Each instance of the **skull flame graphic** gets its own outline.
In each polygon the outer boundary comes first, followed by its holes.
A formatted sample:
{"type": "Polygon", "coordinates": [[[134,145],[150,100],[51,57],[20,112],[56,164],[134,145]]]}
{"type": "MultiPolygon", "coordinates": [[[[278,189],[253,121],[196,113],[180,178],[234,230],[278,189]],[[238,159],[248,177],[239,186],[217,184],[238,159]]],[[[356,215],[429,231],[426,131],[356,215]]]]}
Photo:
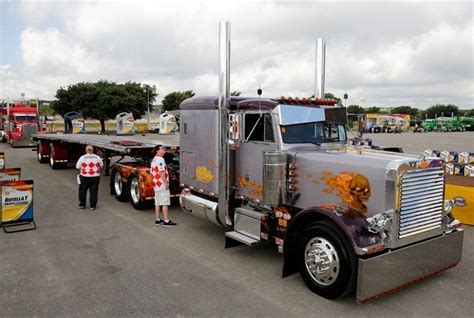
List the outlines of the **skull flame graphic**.
{"type": "Polygon", "coordinates": [[[368,201],[371,195],[371,187],[368,179],[364,176],[356,172],[343,172],[338,175],[335,175],[331,172],[327,171],[323,173],[322,179],[325,181],[329,188],[324,190],[327,193],[333,193],[339,196],[343,202],[363,213],[367,212],[367,207],[364,202],[368,201]]]}

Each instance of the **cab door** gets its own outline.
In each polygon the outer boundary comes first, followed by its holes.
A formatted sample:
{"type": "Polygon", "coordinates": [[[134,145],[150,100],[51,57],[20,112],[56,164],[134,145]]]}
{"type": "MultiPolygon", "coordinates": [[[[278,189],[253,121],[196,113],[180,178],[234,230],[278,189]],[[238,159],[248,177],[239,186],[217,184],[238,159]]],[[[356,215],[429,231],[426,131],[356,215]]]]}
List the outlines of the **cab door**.
{"type": "Polygon", "coordinates": [[[256,199],[261,200],[263,195],[263,178],[262,155],[263,151],[272,150],[277,150],[277,144],[275,141],[275,124],[270,113],[259,112],[253,113],[245,113],[243,127],[243,139],[236,151],[235,158],[235,170],[236,174],[235,183],[238,189],[236,194],[245,196],[248,199],[256,199]]]}

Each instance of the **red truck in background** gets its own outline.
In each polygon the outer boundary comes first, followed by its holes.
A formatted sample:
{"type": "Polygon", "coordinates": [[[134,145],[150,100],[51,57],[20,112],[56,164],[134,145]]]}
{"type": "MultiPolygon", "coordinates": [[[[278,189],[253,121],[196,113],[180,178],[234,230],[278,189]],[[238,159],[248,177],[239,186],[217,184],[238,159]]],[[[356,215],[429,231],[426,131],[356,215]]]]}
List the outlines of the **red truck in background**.
{"type": "Polygon", "coordinates": [[[34,101],[8,102],[1,108],[1,130],[2,128],[1,138],[2,142],[7,142],[13,146],[11,147],[23,147],[36,146],[37,143],[31,139],[32,135],[42,131],[39,124],[39,100],[32,100],[34,101]]]}

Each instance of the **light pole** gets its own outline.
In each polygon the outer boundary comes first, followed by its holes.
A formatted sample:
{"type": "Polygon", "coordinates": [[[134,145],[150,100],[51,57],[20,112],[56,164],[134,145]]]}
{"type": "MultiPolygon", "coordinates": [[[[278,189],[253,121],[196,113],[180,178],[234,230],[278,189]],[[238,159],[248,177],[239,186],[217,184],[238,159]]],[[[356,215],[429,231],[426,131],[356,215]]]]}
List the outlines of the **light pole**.
{"type": "Polygon", "coordinates": [[[150,115],[149,98],[149,91],[148,87],[145,87],[143,91],[145,93],[146,91],[147,97],[147,129],[148,131],[152,130],[150,128],[150,115]]]}

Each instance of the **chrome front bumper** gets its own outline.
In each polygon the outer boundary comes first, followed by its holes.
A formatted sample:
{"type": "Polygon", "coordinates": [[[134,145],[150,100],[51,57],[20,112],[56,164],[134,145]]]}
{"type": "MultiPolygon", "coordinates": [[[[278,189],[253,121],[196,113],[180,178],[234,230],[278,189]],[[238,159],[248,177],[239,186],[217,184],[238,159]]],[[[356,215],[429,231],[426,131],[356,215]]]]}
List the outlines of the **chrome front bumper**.
{"type": "Polygon", "coordinates": [[[359,259],[357,291],[356,297],[358,302],[362,303],[390,293],[417,281],[434,275],[455,266],[460,262],[462,254],[463,236],[464,233],[462,229],[457,229],[451,233],[438,237],[367,259],[359,259]]]}

